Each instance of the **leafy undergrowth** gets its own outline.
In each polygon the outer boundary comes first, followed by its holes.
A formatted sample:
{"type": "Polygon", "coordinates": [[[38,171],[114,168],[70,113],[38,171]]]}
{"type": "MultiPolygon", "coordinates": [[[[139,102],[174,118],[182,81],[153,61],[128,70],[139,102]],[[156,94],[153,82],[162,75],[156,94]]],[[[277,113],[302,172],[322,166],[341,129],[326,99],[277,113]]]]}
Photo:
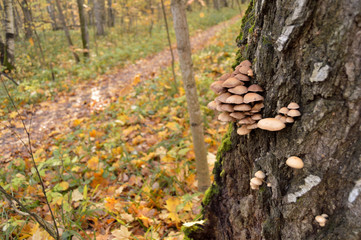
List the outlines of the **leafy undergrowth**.
{"type": "MultiPolygon", "coordinates": [[[[167,45],[166,36],[166,32],[163,21],[154,24],[151,36],[149,32],[148,22],[141,22],[135,27],[124,32],[123,26],[117,25],[113,28],[107,30],[107,35],[95,37],[93,28],[89,29],[90,43],[90,58],[81,62],[76,64],[71,51],[68,46],[63,31],[54,31],[46,30],[39,33],[40,43],[44,53],[44,60],[42,60],[38,45],[39,41],[35,37],[29,41],[21,40],[16,41],[16,63],[17,69],[15,73],[10,75],[20,83],[20,87],[14,87],[14,84],[8,83],[17,104],[26,107],[31,104],[50,99],[64,91],[69,91],[75,87],[76,89],[77,84],[90,79],[94,79],[101,74],[107,73],[113,69],[118,68],[136,60],[151,55],[164,49],[167,45]],[[55,81],[52,80],[51,64],[55,78],[55,81]]],[[[188,13],[188,21],[190,25],[191,34],[194,35],[197,30],[205,29],[218,23],[229,19],[238,13],[237,9],[228,8],[224,8],[219,11],[212,9],[200,9],[188,13]]],[[[71,36],[74,43],[75,50],[81,58],[82,56],[80,30],[70,30],[71,36]]],[[[7,112],[6,106],[9,104],[5,94],[1,89],[0,95],[1,109],[7,112]]],[[[170,32],[173,44],[175,42],[174,31],[172,25],[170,25],[170,32]]]]}
{"type": "MultiPolygon", "coordinates": [[[[35,158],[46,186],[49,200],[56,215],[63,240],[74,235],[73,239],[184,239],[180,228],[183,223],[196,220],[200,213],[200,203],[203,196],[197,192],[194,155],[192,148],[184,90],[180,86],[179,93],[174,93],[171,84],[171,68],[157,74],[154,78],[140,83],[135,79],[133,83],[134,88],[124,97],[114,99],[110,105],[101,110],[97,109],[90,117],[67,122],[72,129],[71,133],[54,132],[44,140],[44,144],[35,149],[35,158]]],[[[221,136],[226,130],[226,126],[216,121],[213,112],[204,107],[215,96],[208,88],[214,78],[229,70],[234,58],[235,47],[234,40],[240,22],[217,34],[211,41],[212,45],[193,55],[196,76],[205,125],[205,140],[208,146],[210,169],[214,163],[216,150],[221,140],[221,136]]],[[[19,157],[0,169],[0,181],[2,186],[19,198],[33,211],[51,222],[50,214],[29,157],[19,157]]],[[[47,239],[47,233],[31,220],[12,211],[8,202],[0,202],[2,210],[0,239],[47,239]]]]}

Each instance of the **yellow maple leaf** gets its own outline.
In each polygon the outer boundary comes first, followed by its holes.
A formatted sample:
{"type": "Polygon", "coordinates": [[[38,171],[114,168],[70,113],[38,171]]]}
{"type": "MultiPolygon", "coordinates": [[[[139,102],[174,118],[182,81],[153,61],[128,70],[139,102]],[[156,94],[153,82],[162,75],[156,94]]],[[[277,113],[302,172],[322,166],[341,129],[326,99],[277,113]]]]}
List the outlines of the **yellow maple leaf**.
{"type": "Polygon", "coordinates": [[[134,86],[138,84],[140,82],[141,78],[140,79],[141,75],[142,74],[136,74],[134,77],[132,85],[134,86]]]}
{"type": "Polygon", "coordinates": [[[177,212],[177,206],[181,204],[181,200],[179,198],[175,197],[172,197],[167,200],[166,199],[166,203],[165,207],[169,212],[169,213],[168,217],[173,221],[177,223],[181,222],[177,212]]]}
{"type": "Polygon", "coordinates": [[[87,167],[92,170],[96,170],[98,167],[99,160],[97,156],[93,156],[87,163],[87,167]]]}
{"type": "Polygon", "coordinates": [[[120,228],[121,229],[115,230],[113,231],[112,234],[115,238],[115,240],[126,240],[130,239],[131,233],[128,229],[127,227],[122,225],[120,228]]]}
{"type": "Polygon", "coordinates": [[[202,12],[199,14],[200,18],[202,18],[206,15],[202,12]]]}

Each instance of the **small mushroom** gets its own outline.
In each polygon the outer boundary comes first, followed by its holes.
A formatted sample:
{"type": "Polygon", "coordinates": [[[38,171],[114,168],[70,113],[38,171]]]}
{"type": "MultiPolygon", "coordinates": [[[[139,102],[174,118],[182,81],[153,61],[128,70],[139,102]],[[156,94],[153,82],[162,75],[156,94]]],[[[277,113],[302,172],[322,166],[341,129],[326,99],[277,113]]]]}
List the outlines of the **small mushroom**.
{"type": "Polygon", "coordinates": [[[243,102],[243,97],[238,95],[233,95],[231,96],[226,99],[226,103],[235,104],[242,104],[243,102]]]}
{"type": "Polygon", "coordinates": [[[258,127],[258,128],[269,131],[279,131],[285,128],[285,124],[281,121],[275,118],[264,118],[266,119],[262,119],[257,123],[258,127]]]}
{"type": "Polygon", "coordinates": [[[224,122],[231,122],[236,120],[230,116],[229,113],[224,112],[222,113],[218,116],[218,120],[224,122]]]}
{"type": "Polygon", "coordinates": [[[254,120],[249,117],[245,118],[244,118],[238,121],[239,124],[244,124],[248,125],[256,123],[255,122],[255,120],[254,120]]]}
{"type": "Polygon", "coordinates": [[[247,75],[251,77],[253,77],[254,76],[253,71],[254,70],[250,69],[247,71],[247,75]]]}
{"type": "Polygon", "coordinates": [[[222,104],[221,103],[220,108],[222,111],[230,112],[234,112],[233,107],[233,105],[229,104],[222,104]]]}
{"type": "Polygon", "coordinates": [[[240,112],[233,112],[229,114],[231,115],[230,116],[234,118],[239,120],[245,118],[246,116],[244,113],[240,112]]]}
{"type": "Polygon", "coordinates": [[[228,89],[229,92],[234,94],[241,95],[247,93],[247,87],[243,86],[236,86],[236,87],[228,89]]]}
{"type": "Polygon", "coordinates": [[[251,116],[252,119],[257,121],[262,119],[262,115],[260,114],[255,114],[251,116]]]}
{"type": "Polygon", "coordinates": [[[237,129],[237,134],[240,135],[246,135],[248,134],[253,130],[247,129],[246,125],[243,125],[243,126],[237,129]]]}
{"type": "Polygon", "coordinates": [[[210,89],[214,91],[215,93],[219,94],[227,90],[222,86],[223,82],[224,81],[216,81],[214,82],[210,85],[210,89]]]}
{"type": "Polygon", "coordinates": [[[244,97],[244,101],[245,103],[249,103],[259,101],[263,101],[264,99],[265,98],[260,95],[256,93],[247,93],[244,97]]]}
{"type": "Polygon", "coordinates": [[[251,66],[241,66],[238,70],[241,74],[248,75],[248,70],[252,69],[249,67],[251,66]]]}
{"type": "Polygon", "coordinates": [[[293,110],[289,110],[289,113],[288,111],[287,116],[292,117],[296,117],[301,116],[301,114],[298,110],[292,109],[293,110]]]}
{"type": "MultiPolygon", "coordinates": [[[[238,80],[246,82],[250,81],[249,77],[245,75],[241,74],[237,74],[233,77],[237,79],[238,79],[238,80]]],[[[242,82],[243,84],[244,86],[244,83],[242,82]]]]}
{"type": "Polygon", "coordinates": [[[286,119],[286,123],[293,123],[294,121],[295,120],[291,117],[287,117],[286,119]]]}
{"type": "Polygon", "coordinates": [[[251,106],[246,104],[242,104],[234,106],[234,110],[237,111],[242,111],[246,112],[244,111],[249,111],[251,110],[251,106]]]}
{"type": "Polygon", "coordinates": [[[269,181],[269,183],[267,183],[267,187],[272,187],[272,185],[269,181]]]}
{"type": "Polygon", "coordinates": [[[256,177],[255,177],[250,180],[251,182],[252,183],[259,186],[262,185],[263,181],[262,183],[262,180],[256,177]]]}
{"type": "Polygon", "coordinates": [[[231,74],[230,73],[226,73],[222,75],[219,79],[219,81],[224,81],[230,77],[231,77],[231,74]]]}
{"type": "Polygon", "coordinates": [[[289,111],[290,110],[286,107],[282,107],[278,112],[278,113],[286,115],[289,111]]]}
{"type": "Polygon", "coordinates": [[[250,61],[249,60],[245,60],[243,61],[238,65],[241,66],[246,66],[251,67],[252,65],[250,61]]]}
{"type": "Polygon", "coordinates": [[[252,124],[246,125],[247,129],[253,130],[254,129],[258,128],[257,123],[252,124]]]}
{"type": "Polygon", "coordinates": [[[292,102],[286,107],[289,109],[299,109],[299,105],[297,103],[293,102],[292,102]]]}
{"type": "Polygon", "coordinates": [[[316,222],[318,222],[321,227],[324,227],[326,223],[327,219],[323,216],[321,215],[319,215],[315,217],[316,222]]]}
{"type": "Polygon", "coordinates": [[[304,167],[304,163],[303,163],[302,159],[298,158],[300,157],[294,156],[289,157],[286,161],[286,163],[289,167],[297,169],[302,169],[304,167]]]}
{"type": "Polygon", "coordinates": [[[264,179],[266,176],[263,171],[260,170],[255,173],[255,177],[260,179],[264,179]]]}
{"type": "Polygon", "coordinates": [[[250,183],[251,189],[254,190],[258,190],[259,188],[259,186],[254,184],[251,182],[250,183]]]}
{"type": "Polygon", "coordinates": [[[261,102],[259,103],[257,103],[252,107],[251,112],[254,113],[259,112],[264,106],[265,105],[261,102]]]}
{"type": "Polygon", "coordinates": [[[223,103],[226,103],[227,98],[233,95],[227,92],[222,94],[217,97],[216,96],[216,100],[217,100],[223,103]]]}
{"type": "Polygon", "coordinates": [[[248,89],[249,92],[262,92],[264,91],[263,88],[256,84],[253,84],[249,86],[248,89]]]}
{"type": "Polygon", "coordinates": [[[216,110],[217,109],[217,105],[218,105],[216,101],[212,101],[208,103],[207,106],[208,108],[212,110],[216,110]]]}
{"type": "Polygon", "coordinates": [[[227,88],[231,88],[235,87],[239,85],[242,85],[242,82],[239,80],[233,77],[229,78],[222,83],[222,87],[227,88]]]}

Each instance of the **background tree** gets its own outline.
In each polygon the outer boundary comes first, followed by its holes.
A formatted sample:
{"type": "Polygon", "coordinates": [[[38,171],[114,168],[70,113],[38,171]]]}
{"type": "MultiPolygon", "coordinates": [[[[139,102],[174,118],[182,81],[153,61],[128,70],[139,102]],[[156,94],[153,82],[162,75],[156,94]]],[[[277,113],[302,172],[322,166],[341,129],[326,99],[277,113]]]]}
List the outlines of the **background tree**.
{"type": "Polygon", "coordinates": [[[11,0],[4,0],[5,22],[5,48],[3,48],[4,53],[2,54],[4,57],[2,63],[5,68],[10,71],[14,69],[15,55],[15,37],[14,33],[15,33],[14,25],[13,4],[11,0]]]}
{"type": "Polygon", "coordinates": [[[189,37],[188,23],[187,22],[185,7],[185,2],[182,0],[172,0],[171,4],[171,8],[173,16],[173,20],[177,43],[177,47],[182,75],[183,83],[186,94],[188,110],[190,118],[190,123],[193,140],[193,143],[196,161],[196,166],[198,182],[198,187],[200,191],[204,191],[210,186],[210,180],[207,159],[207,152],[204,140],[203,127],[203,122],[199,104],[196,83],[193,74],[193,66],[191,55],[191,49],[189,37]]]}
{"type": "Polygon", "coordinates": [[[96,31],[97,35],[105,35],[104,22],[104,0],[94,0],[94,14],[96,27],[96,31]]]}
{"type": "Polygon", "coordinates": [[[203,231],[199,235],[195,232],[189,235],[196,239],[361,239],[361,165],[360,161],[361,147],[360,133],[361,120],[360,116],[361,108],[361,29],[360,18],[361,2],[348,0],[304,1],[252,1],[242,22],[242,29],[237,41],[240,48],[237,63],[244,59],[252,60],[256,77],[254,81],[265,89],[265,105],[263,116],[275,116],[277,110],[292,101],[298,102],[303,116],[280,132],[252,131],[249,136],[238,136],[231,126],[218,153],[218,161],[214,168],[215,181],[204,201],[205,207],[204,211],[207,221],[203,231]],[[271,188],[264,185],[259,190],[250,190],[249,182],[258,169],[266,173],[266,182],[271,183],[271,188]],[[303,169],[295,170],[284,164],[289,156],[297,156],[303,159],[305,165],[303,169]],[[314,216],[326,213],[329,217],[325,227],[320,227],[314,216]]]}
{"type": "Polygon", "coordinates": [[[84,53],[84,57],[89,57],[89,38],[87,26],[86,21],[84,8],[83,4],[83,0],[77,0],[78,10],[79,14],[79,18],[81,27],[81,35],[83,47],[84,53]]]}

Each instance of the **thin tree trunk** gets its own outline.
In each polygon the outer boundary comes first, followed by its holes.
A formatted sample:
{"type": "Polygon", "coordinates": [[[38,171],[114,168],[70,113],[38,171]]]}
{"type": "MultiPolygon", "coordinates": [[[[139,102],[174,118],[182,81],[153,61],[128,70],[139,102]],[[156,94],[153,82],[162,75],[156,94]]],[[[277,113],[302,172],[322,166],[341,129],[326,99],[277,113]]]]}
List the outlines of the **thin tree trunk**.
{"type": "Polygon", "coordinates": [[[32,27],[31,18],[32,20],[31,12],[28,6],[27,0],[23,0],[21,3],[21,8],[23,12],[24,22],[25,38],[28,39],[31,37],[32,37],[33,31],[32,32],[32,27]]]}
{"type": "Polygon", "coordinates": [[[11,71],[14,67],[15,61],[15,49],[14,28],[14,20],[13,9],[12,0],[4,0],[5,20],[5,30],[6,34],[5,43],[6,47],[5,48],[5,57],[3,63],[7,70],[11,71]]]}
{"type": "Polygon", "coordinates": [[[215,9],[219,10],[220,8],[219,4],[219,0],[213,0],[213,5],[215,9]]]}
{"type": "Polygon", "coordinates": [[[71,38],[69,30],[66,24],[66,23],[62,10],[59,0],[56,0],[56,5],[58,9],[60,19],[62,23],[63,29],[65,33],[66,38],[68,42],[68,44],[73,54],[75,60],[78,64],[80,61],[79,56],[77,54],[74,50],[73,44],[71,38]]]}
{"type": "Polygon", "coordinates": [[[108,7],[107,8],[108,15],[107,19],[108,27],[114,27],[115,22],[114,9],[112,7],[112,0],[107,0],[108,7]]]}
{"type": "Polygon", "coordinates": [[[81,35],[83,46],[84,53],[84,57],[89,57],[89,38],[87,26],[85,18],[85,13],[83,4],[83,0],[77,0],[78,9],[81,28],[81,35]]]}
{"type": "Polygon", "coordinates": [[[96,27],[96,31],[97,35],[105,35],[104,23],[103,21],[102,6],[103,0],[94,0],[94,14],[96,27]]]}
{"type": "Polygon", "coordinates": [[[199,191],[204,191],[210,186],[210,180],[207,159],[207,151],[204,140],[202,117],[199,104],[196,83],[193,74],[193,66],[191,55],[191,50],[188,26],[186,17],[185,4],[184,0],[171,0],[171,8],[173,16],[174,27],[176,35],[178,52],[184,87],[186,94],[189,116],[190,114],[190,123],[196,160],[196,166],[199,191]]]}
{"type": "Polygon", "coordinates": [[[280,108],[294,101],[299,104],[302,115],[280,132],[269,132],[258,129],[253,130],[248,136],[237,136],[235,123],[226,136],[218,153],[214,171],[215,183],[204,200],[204,216],[207,220],[202,231],[189,233],[188,237],[195,239],[222,240],[240,239],[269,240],[289,239],[296,240],[315,240],[324,239],[357,240],[361,239],[361,102],[361,1],[347,0],[301,1],[295,0],[266,1],[253,0],[243,20],[241,33],[237,39],[239,50],[236,63],[248,58],[252,63],[255,76],[251,81],[265,88],[263,118],[275,116],[280,108]],[[250,181],[260,169],[267,175],[259,190],[251,190],[250,181]],[[285,164],[289,156],[297,156],[303,160],[305,166],[301,169],[294,169],[285,164]],[[323,228],[314,218],[322,214],[328,214],[328,219],[323,228]]]}
{"type": "MultiPolygon", "coordinates": [[[[47,11],[51,19],[51,22],[52,28],[55,32],[55,30],[59,30],[60,29],[58,25],[57,19],[55,14],[55,10],[53,6],[53,1],[51,0],[47,0],[48,4],[47,9],[47,11]]],[[[26,0],[23,1],[26,2],[26,0]]]]}
{"type": "Polygon", "coordinates": [[[166,12],[163,0],[161,0],[162,9],[163,13],[164,19],[167,35],[168,43],[171,55],[172,61],[172,66],[173,82],[175,93],[179,92],[178,91],[178,86],[176,78],[175,69],[175,60],[172,48],[171,40],[170,37],[168,24],[166,12]]]}

